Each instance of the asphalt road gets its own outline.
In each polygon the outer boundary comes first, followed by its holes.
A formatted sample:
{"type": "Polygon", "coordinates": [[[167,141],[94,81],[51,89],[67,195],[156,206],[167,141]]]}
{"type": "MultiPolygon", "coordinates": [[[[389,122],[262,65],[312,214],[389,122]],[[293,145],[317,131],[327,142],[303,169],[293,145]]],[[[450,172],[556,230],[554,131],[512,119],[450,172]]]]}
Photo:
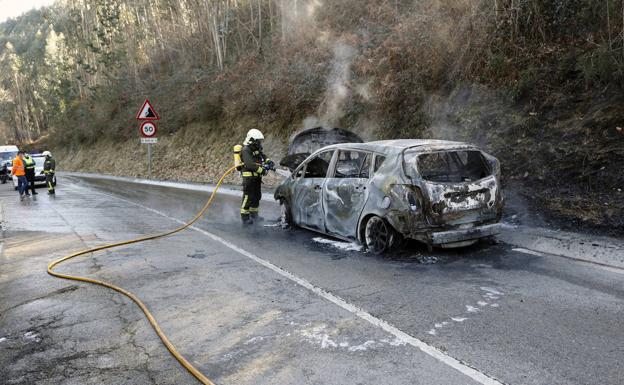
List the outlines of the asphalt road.
{"type": "MultiPolygon", "coordinates": [[[[61,265],[58,271],[104,278],[134,292],[148,305],[177,349],[217,384],[523,384],[622,384],[624,377],[624,271],[604,269],[558,257],[524,254],[503,243],[484,244],[458,251],[429,253],[415,244],[391,256],[379,257],[348,249],[353,246],[305,230],[281,228],[275,221],[279,214],[276,206],[264,204],[265,223],[244,229],[237,218],[238,199],[224,194],[195,228],[169,238],[102,252],[61,265]]],[[[47,262],[77,249],[169,229],[192,217],[207,197],[205,193],[111,181],[89,182],[74,177],[59,179],[58,195],[49,198],[41,188],[38,197],[21,202],[10,185],[0,185],[3,237],[0,244],[0,384],[193,384],[197,383],[167,352],[134,304],[114,292],[91,285],[57,279],[46,274],[47,262]]]]}

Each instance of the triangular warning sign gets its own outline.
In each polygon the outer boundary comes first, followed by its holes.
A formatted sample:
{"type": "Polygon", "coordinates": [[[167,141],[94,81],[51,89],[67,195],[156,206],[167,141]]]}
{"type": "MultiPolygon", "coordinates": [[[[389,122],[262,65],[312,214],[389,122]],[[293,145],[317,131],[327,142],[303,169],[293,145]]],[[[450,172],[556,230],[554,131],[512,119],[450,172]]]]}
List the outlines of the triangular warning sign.
{"type": "Polygon", "coordinates": [[[137,120],[159,120],[160,118],[159,116],[150,103],[148,99],[146,99],[142,107],[136,117],[137,120]]]}

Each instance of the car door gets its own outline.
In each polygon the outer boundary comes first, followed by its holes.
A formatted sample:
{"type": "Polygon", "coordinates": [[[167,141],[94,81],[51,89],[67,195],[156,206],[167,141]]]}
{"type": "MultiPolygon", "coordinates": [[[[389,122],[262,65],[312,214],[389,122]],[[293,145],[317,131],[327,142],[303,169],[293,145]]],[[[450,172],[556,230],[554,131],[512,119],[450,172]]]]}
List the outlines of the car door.
{"type": "Polygon", "coordinates": [[[326,231],[331,234],[347,238],[355,238],[360,214],[368,198],[372,153],[354,150],[339,150],[332,175],[327,178],[323,191],[323,202],[325,210],[325,221],[326,231]]]}
{"type": "Polygon", "coordinates": [[[294,186],[293,191],[293,200],[291,209],[295,223],[303,227],[325,232],[325,224],[322,197],[322,191],[332,159],[334,151],[330,150],[319,153],[311,159],[306,162],[302,168],[303,172],[294,186]]]}

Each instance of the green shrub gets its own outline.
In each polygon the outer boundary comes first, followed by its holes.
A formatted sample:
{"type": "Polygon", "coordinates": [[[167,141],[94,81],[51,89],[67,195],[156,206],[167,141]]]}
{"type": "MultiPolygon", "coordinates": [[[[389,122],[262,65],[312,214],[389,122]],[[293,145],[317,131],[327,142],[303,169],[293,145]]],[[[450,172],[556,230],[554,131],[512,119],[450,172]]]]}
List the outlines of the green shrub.
{"type": "Polygon", "coordinates": [[[616,59],[612,50],[603,45],[596,48],[583,54],[578,58],[577,67],[579,71],[583,74],[585,81],[587,85],[596,84],[616,84],[621,87],[624,83],[624,77],[622,65],[616,59]]]}
{"type": "Polygon", "coordinates": [[[512,99],[516,101],[520,100],[524,98],[529,97],[534,93],[538,85],[540,78],[540,70],[534,67],[530,67],[521,71],[518,78],[517,82],[511,87],[509,92],[512,99]]]}

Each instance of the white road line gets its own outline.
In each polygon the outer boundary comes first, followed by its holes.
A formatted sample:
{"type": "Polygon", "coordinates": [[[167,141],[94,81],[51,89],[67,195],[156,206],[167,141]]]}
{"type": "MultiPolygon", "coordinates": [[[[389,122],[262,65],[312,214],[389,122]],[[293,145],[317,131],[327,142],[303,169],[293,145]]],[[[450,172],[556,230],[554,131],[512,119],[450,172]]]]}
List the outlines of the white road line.
{"type": "Polygon", "coordinates": [[[574,261],[578,263],[586,265],[591,267],[598,268],[611,272],[624,275],[624,270],[619,268],[613,267],[606,265],[594,262],[587,261],[555,254],[549,254],[536,251],[528,249],[520,248],[513,248],[512,251],[514,251],[530,255],[542,257],[557,257],[566,259],[574,261]]]}
{"type": "Polygon", "coordinates": [[[521,248],[513,248],[512,251],[520,252],[526,254],[537,256],[545,257],[549,256],[547,254],[532,250],[521,248]]]}
{"type": "MultiPolygon", "coordinates": [[[[310,282],[287,271],[272,263],[257,256],[214,234],[194,226],[188,227],[201,233],[246,257],[292,281],[375,326],[391,334],[401,341],[417,348],[428,355],[456,370],[477,382],[484,385],[503,385],[503,383],[458,360],[417,338],[412,336],[383,320],[374,316],[358,307],[335,295],[321,288],[315,286],[310,282]]],[[[185,224],[185,222],[157,210],[117,196],[101,192],[97,193],[129,203],[169,219],[180,224],[185,224]]]]}

